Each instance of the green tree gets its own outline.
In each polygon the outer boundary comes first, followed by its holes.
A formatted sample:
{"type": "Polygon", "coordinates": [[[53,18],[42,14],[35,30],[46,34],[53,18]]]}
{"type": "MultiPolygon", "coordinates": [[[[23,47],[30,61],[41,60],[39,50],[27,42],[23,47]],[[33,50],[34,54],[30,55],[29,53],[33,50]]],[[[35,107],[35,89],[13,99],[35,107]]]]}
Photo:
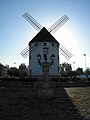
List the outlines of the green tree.
{"type": "Polygon", "coordinates": [[[68,71],[72,71],[72,67],[71,64],[65,62],[61,64],[61,67],[62,71],[67,72],[68,71]]]}
{"type": "Polygon", "coordinates": [[[28,76],[28,70],[25,64],[24,63],[20,63],[22,64],[19,66],[19,75],[22,79],[23,78],[28,76]]]}
{"type": "Polygon", "coordinates": [[[77,68],[76,71],[77,75],[82,75],[83,73],[83,68],[77,68]]]}
{"type": "Polygon", "coordinates": [[[4,65],[3,66],[0,62],[0,76],[2,76],[3,69],[4,65]]]}
{"type": "Polygon", "coordinates": [[[65,62],[60,65],[61,67],[61,76],[68,77],[70,71],[71,72],[72,71],[72,67],[71,64],[65,62]]]}
{"type": "Polygon", "coordinates": [[[90,75],[90,69],[88,68],[84,71],[84,75],[88,78],[88,75],[90,75]]]}
{"type": "Polygon", "coordinates": [[[12,77],[19,77],[19,70],[15,67],[11,67],[10,69],[9,67],[8,74],[11,78],[12,77]]]}
{"type": "Polygon", "coordinates": [[[84,72],[84,74],[90,75],[90,69],[88,67],[84,72]]]}

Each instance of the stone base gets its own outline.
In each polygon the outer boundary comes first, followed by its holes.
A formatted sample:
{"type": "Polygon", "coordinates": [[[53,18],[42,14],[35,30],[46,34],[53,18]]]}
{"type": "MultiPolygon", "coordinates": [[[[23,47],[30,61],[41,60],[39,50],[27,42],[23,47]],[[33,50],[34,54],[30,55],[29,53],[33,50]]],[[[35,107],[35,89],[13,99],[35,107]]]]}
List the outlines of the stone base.
{"type": "Polygon", "coordinates": [[[38,93],[38,97],[53,97],[53,89],[49,88],[39,88],[38,93]]]}

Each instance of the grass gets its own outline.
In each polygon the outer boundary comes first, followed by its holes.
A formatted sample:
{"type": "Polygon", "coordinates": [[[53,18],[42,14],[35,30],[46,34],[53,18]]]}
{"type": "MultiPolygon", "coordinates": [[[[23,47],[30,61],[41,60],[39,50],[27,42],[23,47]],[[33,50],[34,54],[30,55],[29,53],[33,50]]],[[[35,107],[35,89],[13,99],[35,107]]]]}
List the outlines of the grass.
{"type": "Polygon", "coordinates": [[[75,104],[77,108],[80,112],[81,115],[87,119],[90,119],[90,87],[83,87],[77,88],[79,87],[75,88],[67,88],[65,89],[67,93],[71,99],[74,104],[75,104]]]}
{"type": "MultiPolygon", "coordinates": [[[[6,81],[1,84],[0,85],[0,120],[38,120],[76,120],[90,120],[90,87],[76,87],[64,88],[62,87],[58,88],[59,90],[58,94],[60,94],[60,96],[59,98],[55,98],[41,99],[36,97],[34,98],[30,96],[30,91],[31,89],[29,85],[27,83],[24,87],[24,82],[17,81],[11,82],[6,81]],[[9,84],[11,85],[8,85],[9,84]]],[[[57,89],[55,92],[57,93],[57,89]]]]}

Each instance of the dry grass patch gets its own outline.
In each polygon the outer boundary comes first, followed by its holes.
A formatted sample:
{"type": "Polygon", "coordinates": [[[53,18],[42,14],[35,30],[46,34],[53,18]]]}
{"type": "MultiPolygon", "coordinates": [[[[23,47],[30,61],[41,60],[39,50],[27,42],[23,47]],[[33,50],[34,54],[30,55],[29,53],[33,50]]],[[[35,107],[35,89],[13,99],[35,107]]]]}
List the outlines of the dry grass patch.
{"type": "Polygon", "coordinates": [[[74,104],[75,104],[77,108],[80,112],[81,115],[87,119],[90,119],[90,87],[82,87],[78,88],[65,88],[66,91],[69,96],[74,104]]]}

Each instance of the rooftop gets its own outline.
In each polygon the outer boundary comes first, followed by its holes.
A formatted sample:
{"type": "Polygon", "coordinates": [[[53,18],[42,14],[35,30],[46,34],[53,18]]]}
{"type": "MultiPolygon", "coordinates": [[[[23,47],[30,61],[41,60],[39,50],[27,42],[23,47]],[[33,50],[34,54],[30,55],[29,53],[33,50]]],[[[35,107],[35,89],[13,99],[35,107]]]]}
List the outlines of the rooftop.
{"type": "Polygon", "coordinates": [[[29,42],[29,44],[35,42],[54,42],[59,44],[59,43],[50,33],[49,31],[48,33],[48,31],[44,26],[41,31],[29,42]]]}

